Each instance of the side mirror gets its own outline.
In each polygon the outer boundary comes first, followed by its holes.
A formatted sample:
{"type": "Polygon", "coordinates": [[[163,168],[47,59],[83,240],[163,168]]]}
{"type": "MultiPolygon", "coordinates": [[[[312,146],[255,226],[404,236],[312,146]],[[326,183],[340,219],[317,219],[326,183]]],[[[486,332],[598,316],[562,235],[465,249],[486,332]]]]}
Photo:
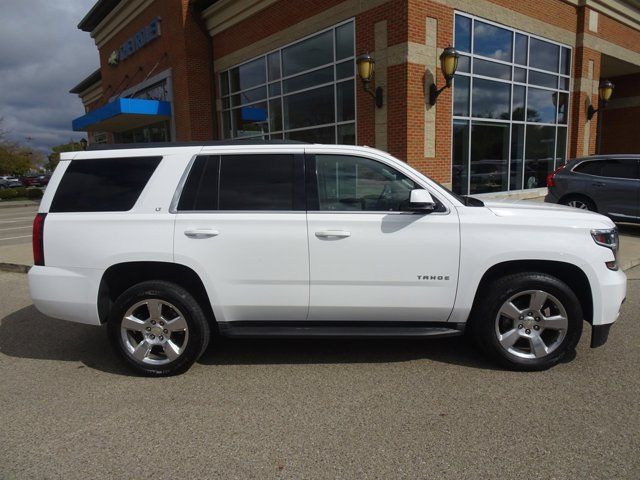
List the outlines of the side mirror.
{"type": "Polygon", "coordinates": [[[436,206],[435,202],[430,194],[427,190],[421,189],[415,189],[411,191],[409,205],[410,211],[415,211],[430,212],[434,210],[436,206]]]}

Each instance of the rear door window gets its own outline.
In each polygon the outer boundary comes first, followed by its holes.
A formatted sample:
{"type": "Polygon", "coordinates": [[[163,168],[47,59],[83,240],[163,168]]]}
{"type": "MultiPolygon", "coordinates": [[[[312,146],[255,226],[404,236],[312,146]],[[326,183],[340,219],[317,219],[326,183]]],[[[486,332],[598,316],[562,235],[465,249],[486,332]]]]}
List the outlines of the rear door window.
{"type": "Polygon", "coordinates": [[[574,172],[592,175],[600,176],[602,171],[602,165],[601,161],[597,161],[589,161],[581,163],[574,168],[574,172]]]}
{"type": "Polygon", "coordinates": [[[634,159],[602,159],[583,162],[573,169],[575,172],[580,173],[611,178],[636,179],[638,178],[638,162],[634,159]]]}
{"type": "Polygon", "coordinates": [[[638,179],[638,170],[637,161],[634,159],[610,159],[602,161],[602,171],[601,175],[604,177],[631,179],[638,179]]]}
{"type": "Polygon", "coordinates": [[[178,205],[178,211],[209,211],[214,210],[237,211],[292,211],[305,209],[304,186],[304,166],[302,157],[291,154],[243,154],[217,156],[199,157],[195,160],[184,186],[178,205]]]}
{"type": "Polygon", "coordinates": [[[138,157],[80,160],[73,160],[67,168],[54,196],[51,207],[49,212],[115,212],[131,210],[163,157],[138,157]]]}

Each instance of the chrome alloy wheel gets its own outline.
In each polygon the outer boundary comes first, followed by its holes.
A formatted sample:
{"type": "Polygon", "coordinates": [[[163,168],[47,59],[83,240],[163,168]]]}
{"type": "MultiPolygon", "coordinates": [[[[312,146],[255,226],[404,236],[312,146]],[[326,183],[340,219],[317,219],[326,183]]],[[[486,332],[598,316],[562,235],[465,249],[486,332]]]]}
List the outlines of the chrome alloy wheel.
{"type": "Polygon", "coordinates": [[[144,364],[155,365],[163,365],[171,362],[179,357],[184,351],[189,339],[188,326],[183,314],[179,309],[170,303],[159,299],[146,299],[135,304],[127,310],[121,322],[121,336],[125,349],[130,356],[144,364]]]}
{"type": "Polygon", "coordinates": [[[582,201],[578,200],[572,200],[567,203],[568,207],[569,206],[580,209],[588,210],[588,207],[586,203],[582,201]]]}
{"type": "Polygon", "coordinates": [[[568,322],[568,315],[563,305],[556,297],[542,290],[527,290],[516,294],[507,300],[500,309],[495,320],[495,333],[500,344],[505,351],[520,358],[531,359],[542,358],[556,350],[561,344],[567,334],[568,322]]]}

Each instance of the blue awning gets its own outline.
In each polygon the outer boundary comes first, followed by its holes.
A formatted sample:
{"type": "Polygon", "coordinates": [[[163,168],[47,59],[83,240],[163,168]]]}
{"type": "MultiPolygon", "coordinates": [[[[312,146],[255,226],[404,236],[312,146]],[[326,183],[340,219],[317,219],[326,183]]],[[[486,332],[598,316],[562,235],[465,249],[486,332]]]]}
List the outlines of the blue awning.
{"type": "Polygon", "coordinates": [[[119,98],[72,121],[72,127],[74,131],[97,131],[118,132],[132,129],[170,119],[171,115],[171,103],[165,101],[124,98],[119,98]]]}

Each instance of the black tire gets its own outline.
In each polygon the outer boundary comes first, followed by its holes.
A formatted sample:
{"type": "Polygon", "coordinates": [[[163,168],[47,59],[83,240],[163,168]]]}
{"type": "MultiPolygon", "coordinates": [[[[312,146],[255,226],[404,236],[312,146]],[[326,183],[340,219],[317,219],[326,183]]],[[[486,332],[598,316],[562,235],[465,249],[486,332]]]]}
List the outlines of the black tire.
{"type": "MultiPolygon", "coordinates": [[[[131,287],[119,296],[111,310],[108,321],[108,334],[113,347],[135,372],[148,376],[169,376],[183,373],[193,365],[207,348],[210,338],[210,326],[202,307],[188,291],[175,283],[164,281],[146,281],[131,287]],[[145,340],[144,348],[152,341],[148,339],[157,328],[161,328],[159,320],[153,327],[153,332],[139,331],[130,331],[131,337],[122,331],[122,323],[128,310],[141,302],[154,299],[163,302],[164,306],[160,307],[161,315],[172,312],[179,313],[186,323],[184,331],[176,331],[175,345],[182,340],[182,350],[175,359],[171,360],[161,345],[153,345],[149,351],[150,356],[157,358],[146,358],[142,361],[134,358],[130,342],[136,342],[135,336],[140,337],[138,346],[145,340]],[[149,364],[153,361],[166,363],[158,364],[149,364]],[[174,311],[170,306],[176,307],[174,311]]],[[[141,330],[148,330],[152,325],[145,323],[141,330]]],[[[174,332],[169,332],[165,341],[167,343],[174,332]]],[[[168,326],[173,316],[169,315],[168,326]]],[[[154,342],[163,337],[156,336],[154,342]]],[[[146,321],[151,322],[151,315],[146,321]]]]}
{"type": "MultiPolygon", "coordinates": [[[[523,371],[534,371],[545,370],[557,364],[568,354],[574,352],[582,334],[583,322],[583,313],[580,302],[569,286],[557,278],[547,274],[538,272],[526,272],[506,276],[493,281],[479,296],[470,320],[472,333],[480,349],[501,365],[509,369],[523,371]],[[498,318],[498,314],[508,301],[515,297],[514,303],[521,298],[527,299],[528,291],[542,291],[548,294],[547,312],[556,307],[554,301],[558,301],[567,313],[566,329],[550,330],[545,334],[545,329],[539,326],[544,324],[538,323],[537,330],[533,330],[539,320],[525,312],[523,321],[520,316],[509,325],[510,318],[502,315],[498,318]],[[547,334],[556,340],[554,349],[543,356],[535,358],[523,358],[518,355],[526,355],[526,349],[531,348],[529,355],[534,355],[532,336],[537,335],[541,337],[547,334]],[[518,352],[512,353],[500,343],[499,336],[504,324],[504,338],[515,328],[519,340],[510,348],[518,352]],[[525,337],[520,337],[523,333],[522,326],[527,333],[525,337]]],[[[546,317],[541,316],[544,323],[546,317]]],[[[545,347],[547,341],[543,340],[545,347]]]]}
{"type": "Polygon", "coordinates": [[[574,207],[575,208],[581,208],[574,205],[572,202],[582,203],[586,208],[586,209],[590,211],[597,212],[597,207],[594,201],[588,197],[583,195],[574,194],[566,197],[562,199],[561,204],[574,207]]]}

